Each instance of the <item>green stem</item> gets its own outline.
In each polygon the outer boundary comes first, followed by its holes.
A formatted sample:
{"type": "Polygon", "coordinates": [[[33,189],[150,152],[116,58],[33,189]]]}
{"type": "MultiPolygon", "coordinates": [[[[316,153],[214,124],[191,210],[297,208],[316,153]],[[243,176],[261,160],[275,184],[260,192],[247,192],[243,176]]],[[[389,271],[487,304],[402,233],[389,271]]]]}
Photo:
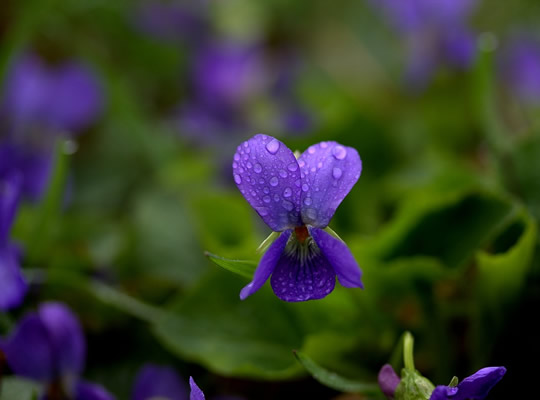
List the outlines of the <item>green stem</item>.
{"type": "Polygon", "coordinates": [[[403,355],[405,368],[408,370],[413,371],[415,370],[414,363],[413,351],[414,345],[414,339],[410,332],[406,332],[404,336],[403,355]]]}

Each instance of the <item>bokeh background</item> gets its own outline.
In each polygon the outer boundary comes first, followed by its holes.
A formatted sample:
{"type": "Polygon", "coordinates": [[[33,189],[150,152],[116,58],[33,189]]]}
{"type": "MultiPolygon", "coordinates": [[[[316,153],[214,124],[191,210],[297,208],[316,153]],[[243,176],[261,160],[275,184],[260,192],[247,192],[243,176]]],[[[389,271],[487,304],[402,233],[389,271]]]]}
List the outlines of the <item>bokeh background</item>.
{"type": "MultiPolygon", "coordinates": [[[[28,0],[3,2],[0,8],[0,196],[6,196],[10,173],[17,170],[24,178],[13,225],[0,221],[1,240],[16,244],[28,293],[0,314],[0,336],[8,337],[20,318],[46,300],[64,301],[81,320],[87,343],[85,377],[104,386],[119,399],[130,399],[135,373],[148,362],[175,367],[185,380],[192,374],[208,396],[233,394],[249,399],[331,399],[341,394],[316,382],[295,359],[291,350],[300,350],[324,367],[350,378],[373,383],[381,366],[389,360],[402,333],[408,329],[415,337],[416,367],[436,384],[448,384],[453,375],[464,378],[485,365],[504,365],[509,370],[490,398],[529,398],[538,375],[540,282],[537,227],[540,210],[540,9],[539,1],[424,0],[288,1],[279,0],[135,1],[28,0]],[[237,145],[259,132],[279,138],[293,150],[327,139],[357,148],[364,164],[361,178],[336,213],[331,226],[347,242],[363,270],[364,290],[338,288],[324,300],[293,304],[281,302],[268,287],[242,302],[238,292],[249,281],[221,268],[205,258],[204,251],[234,259],[257,260],[256,246],[270,233],[233,184],[231,161],[237,145]]],[[[3,379],[15,379],[6,365],[3,379]]],[[[9,291],[0,272],[0,290],[9,291]]]]}

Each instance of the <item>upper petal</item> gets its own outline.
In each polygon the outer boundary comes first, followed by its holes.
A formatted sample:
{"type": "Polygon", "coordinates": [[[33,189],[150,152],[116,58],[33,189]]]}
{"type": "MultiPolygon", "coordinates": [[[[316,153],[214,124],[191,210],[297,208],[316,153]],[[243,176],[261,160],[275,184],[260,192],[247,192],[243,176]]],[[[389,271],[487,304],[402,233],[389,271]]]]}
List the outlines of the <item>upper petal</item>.
{"type": "Polygon", "coordinates": [[[205,398],[204,394],[200,388],[197,385],[192,377],[190,377],[189,381],[191,389],[190,400],[205,400],[205,398]]]}
{"type": "Polygon", "coordinates": [[[116,398],[108,392],[104,387],[98,384],[93,383],[84,381],[79,381],[76,386],[75,391],[75,400],[113,400],[116,398]]]}
{"type": "Polygon", "coordinates": [[[362,163],[357,151],[353,148],[344,146],[335,142],[322,142],[308,148],[298,160],[302,174],[301,214],[303,223],[322,228],[326,227],[334,214],[336,209],[352,188],[360,176],[362,168],[362,163]]]}
{"type": "Polygon", "coordinates": [[[82,371],[84,366],[86,347],[82,329],[77,318],[66,305],[56,302],[49,302],[41,305],[38,311],[39,316],[47,330],[48,338],[53,356],[56,362],[55,371],[62,376],[78,376],[82,371]]]}
{"type": "Polygon", "coordinates": [[[170,400],[183,400],[187,398],[187,388],[177,372],[173,368],[151,364],[147,364],[141,369],[136,378],[132,396],[132,400],[147,400],[153,398],[166,398],[170,400]]]}
{"type": "Polygon", "coordinates": [[[242,290],[239,297],[243,300],[260,289],[273,272],[283,252],[291,234],[291,230],[289,230],[282,233],[270,246],[261,259],[257,268],[254,274],[253,280],[246,286],[242,290]]]}
{"type": "Polygon", "coordinates": [[[302,224],[300,217],[300,199],[301,187],[300,170],[296,159],[292,151],[281,142],[274,138],[266,135],[258,134],[239,146],[234,156],[233,167],[233,177],[238,187],[246,199],[271,229],[275,231],[282,231],[302,224]]]}
{"type": "Polygon", "coordinates": [[[51,381],[54,377],[55,363],[50,344],[47,330],[42,321],[36,313],[31,313],[23,318],[16,327],[15,332],[11,335],[3,346],[3,350],[6,356],[8,364],[15,374],[43,382],[51,381]]]}
{"type": "Polygon", "coordinates": [[[458,391],[456,396],[451,398],[457,400],[474,399],[472,400],[480,399],[484,399],[492,388],[500,381],[506,372],[506,367],[487,367],[481,369],[472,375],[466,378],[458,384],[458,391]]]}
{"type": "Polygon", "coordinates": [[[342,286],[347,287],[357,287],[364,288],[361,279],[362,272],[350,250],[344,242],[337,238],[320,229],[315,228],[311,230],[311,234],[317,245],[322,253],[326,258],[333,268],[342,286]]]}

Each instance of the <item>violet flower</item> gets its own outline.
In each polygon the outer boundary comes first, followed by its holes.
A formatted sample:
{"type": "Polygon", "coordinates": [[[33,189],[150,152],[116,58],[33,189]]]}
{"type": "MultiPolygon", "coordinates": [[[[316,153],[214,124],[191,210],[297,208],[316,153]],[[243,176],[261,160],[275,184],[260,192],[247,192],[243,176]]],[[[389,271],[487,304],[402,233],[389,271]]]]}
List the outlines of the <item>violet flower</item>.
{"type": "Polygon", "coordinates": [[[20,266],[20,254],[19,250],[9,239],[10,230],[15,217],[19,201],[22,176],[18,173],[12,173],[4,175],[0,173],[0,310],[7,310],[18,306],[22,301],[27,291],[28,287],[27,283],[21,273],[20,266]]]}
{"type": "MultiPolygon", "coordinates": [[[[478,400],[485,399],[490,391],[502,378],[506,372],[506,367],[487,367],[481,369],[472,375],[466,378],[455,386],[446,386],[442,385],[435,387],[429,398],[431,400],[478,400]]],[[[381,369],[378,376],[379,384],[384,395],[389,399],[401,400],[395,391],[400,383],[400,379],[390,365],[386,364],[381,369]]]]}
{"type": "Polygon", "coordinates": [[[459,69],[467,69],[471,64],[475,55],[475,38],[467,26],[467,20],[476,5],[476,0],[371,0],[372,4],[382,12],[386,19],[395,30],[401,34],[404,39],[408,52],[408,64],[406,70],[406,80],[415,87],[420,87],[426,84],[439,66],[444,65],[459,69]]]}
{"type": "Polygon", "coordinates": [[[53,302],[42,303],[37,312],[29,313],[22,319],[9,337],[0,344],[8,364],[15,374],[38,381],[45,385],[44,398],[50,400],[69,398],[76,400],[113,400],[113,396],[108,393],[103,387],[80,379],[84,364],[86,349],[83,333],[78,319],[64,304],[53,302]]]}
{"type": "Polygon", "coordinates": [[[146,364],[139,372],[136,377],[132,395],[132,400],[149,400],[155,398],[160,398],[171,400],[187,400],[187,388],[181,378],[173,368],[151,364],[146,364]]]}
{"type": "Polygon", "coordinates": [[[190,377],[189,381],[191,389],[190,398],[190,400],[205,400],[205,396],[201,389],[197,385],[192,377],[190,377]]]}
{"type": "Polygon", "coordinates": [[[540,41],[536,41],[529,37],[514,37],[504,46],[498,58],[499,70],[499,78],[518,99],[527,104],[540,104],[540,41]]]}
{"type": "Polygon", "coordinates": [[[4,134],[0,139],[0,176],[10,171],[17,171],[23,174],[22,191],[25,196],[34,200],[40,198],[47,186],[52,168],[55,141],[58,136],[77,133],[89,126],[98,116],[102,108],[102,96],[99,84],[96,78],[85,66],[73,61],[67,62],[54,67],[49,67],[35,54],[27,53],[18,56],[12,62],[5,79],[0,105],[0,118],[4,127],[4,134]]]}
{"type": "Polygon", "coordinates": [[[336,274],[343,287],[362,287],[361,271],[347,245],[327,227],[336,209],[352,188],[360,176],[362,164],[356,149],[343,146],[335,142],[324,142],[311,146],[297,160],[293,152],[277,139],[259,134],[238,146],[232,166],[234,180],[244,197],[272,230],[280,233],[263,256],[255,272],[252,282],[242,289],[240,297],[244,299],[259,290],[269,277],[275,294],[282,300],[293,302],[324,298],[334,289],[336,274]]]}

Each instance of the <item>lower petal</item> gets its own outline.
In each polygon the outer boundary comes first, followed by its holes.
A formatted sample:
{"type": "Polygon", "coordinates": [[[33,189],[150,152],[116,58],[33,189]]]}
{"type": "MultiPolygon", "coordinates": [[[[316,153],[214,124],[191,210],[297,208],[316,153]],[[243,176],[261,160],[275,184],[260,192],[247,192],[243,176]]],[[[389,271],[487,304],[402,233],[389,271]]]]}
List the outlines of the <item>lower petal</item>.
{"type": "Polygon", "coordinates": [[[357,287],[364,288],[361,279],[362,272],[359,266],[347,245],[342,241],[322,230],[317,228],[312,228],[311,234],[315,242],[324,256],[330,263],[338,278],[341,285],[348,288],[357,287]]]}
{"type": "MultiPolygon", "coordinates": [[[[325,298],[334,289],[335,283],[335,274],[334,270],[324,255],[314,246],[310,246],[305,252],[285,250],[278,262],[272,274],[271,283],[273,289],[276,296],[285,301],[291,302],[295,302],[325,298]]],[[[293,247],[295,250],[299,247],[293,247]]]]}
{"type": "Polygon", "coordinates": [[[19,257],[17,249],[11,244],[0,246],[0,310],[7,310],[18,306],[22,301],[28,289],[28,285],[21,272],[19,265],[19,257]]]}
{"type": "Polygon", "coordinates": [[[258,266],[254,274],[253,280],[246,286],[242,290],[239,297],[243,300],[254,293],[261,288],[272,273],[278,262],[283,252],[291,234],[291,230],[287,230],[282,233],[270,246],[260,261],[258,266]]]}
{"type": "Polygon", "coordinates": [[[115,398],[104,388],[100,385],[84,381],[79,381],[76,387],[75,400],[114,400],[115,398]]]}

